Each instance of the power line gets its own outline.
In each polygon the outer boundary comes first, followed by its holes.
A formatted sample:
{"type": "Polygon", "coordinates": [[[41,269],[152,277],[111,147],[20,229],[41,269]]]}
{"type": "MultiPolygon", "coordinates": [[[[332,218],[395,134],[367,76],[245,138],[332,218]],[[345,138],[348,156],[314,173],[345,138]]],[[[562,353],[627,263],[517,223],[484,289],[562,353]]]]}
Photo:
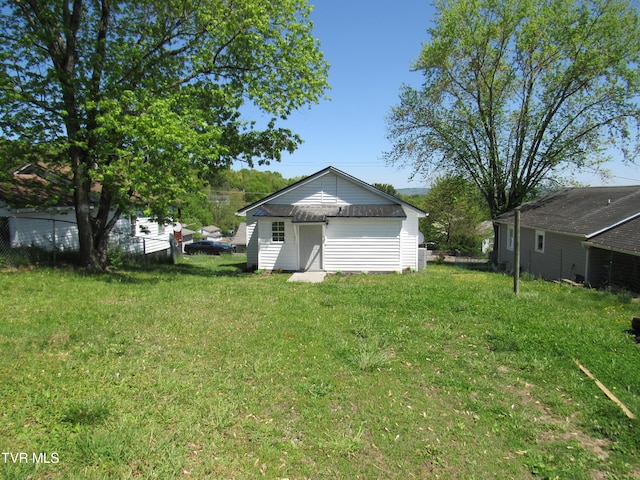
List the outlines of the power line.
{"type": "Polygon", "coordinates": [[[212,195],[213,194],[224,194],[222,195],[229,194],[256,194],[269,195],[274,192],[256,192],[241,190],[227,191],[215,190],[211,190],[212,195]]]}
{"type": "Polygon", "coordinates": [[[627,180],[635,182],[639,182],[640,184],[640,179],[637,179],[625,177],[614,175],[612,175],[612,178],[615,178],[623,180],[627,180]]]}

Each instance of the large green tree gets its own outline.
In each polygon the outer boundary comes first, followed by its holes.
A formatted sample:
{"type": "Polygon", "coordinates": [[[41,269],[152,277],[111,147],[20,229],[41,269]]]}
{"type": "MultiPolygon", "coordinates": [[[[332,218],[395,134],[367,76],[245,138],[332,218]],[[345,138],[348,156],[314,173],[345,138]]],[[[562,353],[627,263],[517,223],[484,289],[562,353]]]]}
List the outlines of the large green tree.
{"type": "Polygon", "coordinates": [[[416,173],[427,175],[446,172],[464,175],[477,184],[493,217],[516,207],[541,183],[567,168],[571,171],[600,164],[606,160],[605,150],[615,146],[627,156],[636,147],[640,115],[637,102],[640,91],[640,29],[637,7],[624,0],[437,0],[434,26],[413,68],[425,75],[422,88],[402,87],[399,104],[392,109],[388,121],[388,135],[394,146],[385,154],[387,161],[411,164],[416,173]]]}
{"type": "Polygon", "coordinates": [[[106,239],[122,212],[145,208],[150,213],[163,217],[174,202],[190,187],[194,167],[204,175],[239,158],[251,165],[280,159],[281,151],[293,151],[302,139],[277,124],[294,110],[320,100],[327,86],[328,66],[313,35],[306,0],[129,0],[0,0],[0,136],[47,146],[48,151],[59,153],[71,169],[82,262],[90,270],[106,267],[106,239]],[[242,107],[249,103],[273,118],[260,128],[241,117],[242,107]]]}

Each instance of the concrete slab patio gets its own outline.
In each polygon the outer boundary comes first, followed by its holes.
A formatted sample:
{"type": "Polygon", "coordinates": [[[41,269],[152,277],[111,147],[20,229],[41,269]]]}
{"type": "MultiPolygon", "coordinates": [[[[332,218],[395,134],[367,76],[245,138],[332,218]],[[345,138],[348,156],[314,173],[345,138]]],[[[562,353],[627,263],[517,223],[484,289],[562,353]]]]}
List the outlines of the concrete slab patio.
{"type": "Polygon", "coordinates": [[[326,275],[326,272],[316,271],[308,271],[306,272],[296,272],[286,281],[291,282],[318,283],[321,283],[324,279],[326,275]]]}

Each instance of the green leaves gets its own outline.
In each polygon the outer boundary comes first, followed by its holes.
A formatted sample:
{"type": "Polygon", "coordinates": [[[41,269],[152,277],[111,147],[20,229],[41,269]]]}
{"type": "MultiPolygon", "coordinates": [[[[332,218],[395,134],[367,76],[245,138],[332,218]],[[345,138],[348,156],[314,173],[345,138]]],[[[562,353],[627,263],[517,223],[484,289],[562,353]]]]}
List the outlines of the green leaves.
{"type": "Polygon", "coordinates": [[[625,2],[552,0],[531,1],[460,0],[439,2],[435,26],[429,30],[431,36],[414,67],[424,73],[425,81],[421,89],[402,88],[399,106],[393,109],[389,121],[389,137],[395,144],[386,157],[389,161],[413,163],[416,172],[426,174],[437,169],[465,175],[480,187],[493,216],[515,207],[542,182],[548,179],[557,180],[561,168],[578,169],[596,166],[607,160],[601,153],[613,144],[624,152],[639,144],[628,134],[640,126],[637,97],[640,92],[638,65],[640,58],[640,20],[636,9],[625,2]]]}
{"type": "MultiPolygon", "coordinates": [[[[185,190],[193,187],[194,171],[206,171],[227,166],[237,158],[250,164],[280,160],[281,151],[293,152],[302,140],[291,131],[278,127],[276,119],[283,119],[301,106],[318,102],[327,86],[328,65],[313,34],[306,0],[173,1],[153,0],[118,2],[66,2],[52,10],[47,1],[20,2],[8,0],[0,2],[0,115],[0,135],[34,142],[66,144],[69,165],[73,166],[79,203],[98,205],[100,212],[134,210],[143,206],[159,215],[177,201],[185,190]],[[274,118],[262,129],[241,116],[241,106],[247,101],[274,118]]],[[[95,221],[79,222],[82,250],[91,250],[90,238],[104,238],[113,224],[105,213],[95,221]],[[82,234],[89,223],[93,224],[91,235],[82,234]]]]}

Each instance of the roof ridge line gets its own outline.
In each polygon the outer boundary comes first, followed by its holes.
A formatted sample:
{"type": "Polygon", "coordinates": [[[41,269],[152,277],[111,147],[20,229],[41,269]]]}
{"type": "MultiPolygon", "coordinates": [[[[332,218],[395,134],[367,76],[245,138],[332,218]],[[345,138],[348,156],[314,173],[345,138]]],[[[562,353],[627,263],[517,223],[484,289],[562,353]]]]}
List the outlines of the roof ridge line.
{"type": "Polygon", "coordinates": [[[640,217],[640,211],[634,214],[615,223],[590,234],[587,234],[585,237],[587,240],[613,229],[623,224],[640,217]]]}

